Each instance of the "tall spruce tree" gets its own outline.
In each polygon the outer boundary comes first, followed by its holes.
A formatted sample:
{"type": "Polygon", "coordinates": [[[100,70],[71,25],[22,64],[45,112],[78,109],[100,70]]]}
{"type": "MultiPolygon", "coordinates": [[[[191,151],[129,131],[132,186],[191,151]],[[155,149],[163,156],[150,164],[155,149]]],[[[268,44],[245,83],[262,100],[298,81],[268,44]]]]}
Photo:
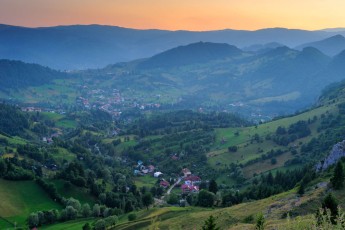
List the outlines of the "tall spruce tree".
{"type": "Polygon", "coordinates": [[[344,187],[344,183],[345,177],[343,166],[341,162],[342,161],[338,161],[338,162],[334,170],[333,177],[331,178],[331,182],[334,189],[340,189],[344,187]]]}
{"type": "Polygon", "coordinates": [[[211,181],[210,179],[209,187],[209,191],[215,194],[217,193],[218,189],[218,187],[216,182],[213,178],[211,181]]]}

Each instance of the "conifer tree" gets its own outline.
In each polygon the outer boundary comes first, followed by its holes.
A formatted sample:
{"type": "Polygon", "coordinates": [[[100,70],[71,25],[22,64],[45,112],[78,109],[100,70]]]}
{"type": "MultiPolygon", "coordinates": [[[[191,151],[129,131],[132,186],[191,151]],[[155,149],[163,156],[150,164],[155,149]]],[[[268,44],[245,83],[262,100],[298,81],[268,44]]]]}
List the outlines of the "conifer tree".
{"type": "Polygon", "coordinates": [[[343,188],[344,184],[344,180],[345,178],[343,166],[341,162],[342,161],[338,161],[338,162],[334,170],[334,173],[332,179],[331,177],[331,182],[333,186],[334,189],[339,189],[343,188]]]}
{"type": "Polygon", "coordinates": [[[215,224],[216,219],[211,215],[207,220],[206,219],[202,228],[202,230],[218,230],[221,228],[217,227],[216,222],[215,224]]]}

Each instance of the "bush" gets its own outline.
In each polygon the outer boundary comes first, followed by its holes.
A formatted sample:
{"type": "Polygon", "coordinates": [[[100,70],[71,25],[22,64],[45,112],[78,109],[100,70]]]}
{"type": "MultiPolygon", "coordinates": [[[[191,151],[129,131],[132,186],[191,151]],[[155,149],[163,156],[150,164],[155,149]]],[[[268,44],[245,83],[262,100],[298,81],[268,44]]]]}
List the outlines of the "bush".
{"type": "Polygon", "coordinates": [[[128,215],[128,221],[132,221],[136,219],[137,217],[137,215],[133,213],[132,213],[128,215]]]}

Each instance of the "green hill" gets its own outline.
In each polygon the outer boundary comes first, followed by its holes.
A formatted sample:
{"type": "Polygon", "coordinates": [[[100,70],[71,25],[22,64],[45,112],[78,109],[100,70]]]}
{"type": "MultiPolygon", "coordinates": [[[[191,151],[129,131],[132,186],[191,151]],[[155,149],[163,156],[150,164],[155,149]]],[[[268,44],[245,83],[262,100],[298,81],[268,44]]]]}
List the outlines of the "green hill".
{"type": "MultiPolygon", "coordinates": [[[[0,217],[3,218],[12,223],[16,223],[17,226],[25,226],[27,217],[31,212],[43,210],[57,209],[61,209],[63,207],[61,205],[51,199],[46,192],[33,181],[9,181],[1,179],[0,182],[0,196],[2,197],[2,201],[0,203],[0,217]]],[[[0,225],[1,229],[9,225],[2,221],[1,220],[0,225]]]]}
{"type": "Polygon", "coordinates": [[[195,43],[184,46],[182,46],[163,52],[152,57],[138,64],[138,68],[148,69],[153,68],[167,68],[178,67],[186,65],[198,64],[205,63],[219,59],[233,58],[237,56],[237,57],[244,53],[243,51],[234,46],[226,44],[222,44],[206,42],[198,42],[200,43],[195,43]]]}

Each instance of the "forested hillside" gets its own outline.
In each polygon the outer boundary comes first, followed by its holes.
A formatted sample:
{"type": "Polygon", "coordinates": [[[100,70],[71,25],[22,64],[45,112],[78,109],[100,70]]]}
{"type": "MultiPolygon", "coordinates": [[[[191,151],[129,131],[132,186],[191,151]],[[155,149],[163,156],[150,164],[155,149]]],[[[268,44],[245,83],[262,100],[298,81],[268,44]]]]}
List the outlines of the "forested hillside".
{"type": "Polygon", "coordinates": [[[6,91],[11,89],[15,89],[17,90],[22,89],[29,86],[39,86],[53,81],[51,80],[66,78],[67,76],[66,74],[50,69],[51,68],[41,66],[37,64],[29,64],[19,61],[4,60],[0,60],[0,89],[6,91]]]}

